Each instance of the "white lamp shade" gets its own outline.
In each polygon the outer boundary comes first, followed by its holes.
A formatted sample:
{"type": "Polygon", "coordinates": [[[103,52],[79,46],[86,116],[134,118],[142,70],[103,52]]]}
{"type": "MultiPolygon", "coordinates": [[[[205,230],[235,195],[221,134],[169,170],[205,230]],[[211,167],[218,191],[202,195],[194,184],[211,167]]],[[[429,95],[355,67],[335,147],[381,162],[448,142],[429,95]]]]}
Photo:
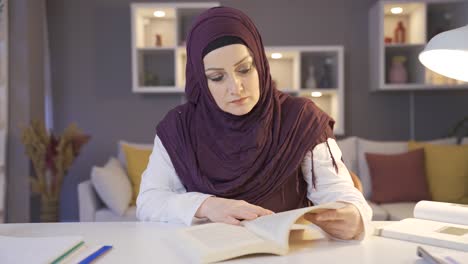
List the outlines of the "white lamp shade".
{"type": "Polygon", "coordinates": [[[419,55],[419,59],[422,64],[429,69],[435,72],[448,77],[451,78],[463,81],[468,82],[468,25],[466,26],[444,32],[437,35],[430,40],[423,51],[419,55]]]}

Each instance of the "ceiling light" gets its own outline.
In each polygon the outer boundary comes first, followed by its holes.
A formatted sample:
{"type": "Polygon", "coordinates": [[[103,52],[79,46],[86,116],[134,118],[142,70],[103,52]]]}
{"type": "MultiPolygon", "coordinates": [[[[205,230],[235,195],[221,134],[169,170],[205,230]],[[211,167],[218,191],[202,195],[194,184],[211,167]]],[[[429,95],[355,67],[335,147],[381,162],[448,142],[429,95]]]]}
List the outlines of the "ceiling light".
{"type": "Polygon", "coordinates": [[[278,59],[282,58],[282,54],[280,53],[272,53],[271,56],[272,59],[278,59]]]}
{"type": "Polygon", "coordinates": [[[403,12],[403,8],[399,7],[392,7],[394,8],[390,8],[392,9],[390,10],[392,14],[401,14],[403,12]]]}
{"type": "Polygon", "coordinates": [[[157,10],[159,11],[156,11],[152,14],[156,17],[165,17],[166,13],[163,11],[157,10]]]}

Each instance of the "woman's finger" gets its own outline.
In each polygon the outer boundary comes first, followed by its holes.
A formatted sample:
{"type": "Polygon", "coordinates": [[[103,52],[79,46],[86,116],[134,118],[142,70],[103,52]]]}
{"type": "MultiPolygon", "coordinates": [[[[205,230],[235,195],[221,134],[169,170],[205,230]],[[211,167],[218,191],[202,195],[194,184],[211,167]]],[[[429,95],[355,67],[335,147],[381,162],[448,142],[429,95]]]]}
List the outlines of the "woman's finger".
{"type": "Polygon", "coordinates": [[[337,210],[328,210],[316,214],[316,220],[321,221],[330,221],[343,220],[344,218],[344,216],[337,210]]]}
{"type": "Polygon", "coordinates": [[[275,213],[270,210],[263,208],[262,207],[251,204],[247,204],[246,209],[255,214],[259,216],[269,215],[275,213]]]}
{"type": "Polygon", "coordinates": [[[345,221],[341,220],[334,220],[332,221],[318,221],[318,225],[323,228],[329,230],[346,230],[350,228],[347,226],[345,221]]]}
{"type": "Polygon", "coordinates": [[[236,219],[247,220],[252,220],[257,218],[258,216],[258,215],[250,211],[244,207],[240,207],[235,210],[234,210],[230,216],[236,218],[236,219]]]}
{"type": "Polygon", "coordinates": [[[226,216],[226,217],[223,222],[228,223],[226,224],[236,225],[240,225],[240,221],[237,219],[231,216],[226,216]]]}

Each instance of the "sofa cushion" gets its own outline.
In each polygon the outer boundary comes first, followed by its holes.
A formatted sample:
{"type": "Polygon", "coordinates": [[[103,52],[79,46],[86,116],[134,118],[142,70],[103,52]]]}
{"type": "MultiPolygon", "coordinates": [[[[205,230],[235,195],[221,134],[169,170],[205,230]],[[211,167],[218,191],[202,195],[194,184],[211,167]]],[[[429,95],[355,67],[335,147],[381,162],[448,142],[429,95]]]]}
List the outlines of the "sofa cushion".
{"type": "MultiPolygon", "coordinates": [[[[374,141],[362,139],[357,139],[357,147],[358,169],[359,173],[358,175],[361,179],[363,186],[364,192],[364,196],[369,199],[372,193],[371,186],[371,180],[367,162],[365,158],[365,153],[388,154],[399,154],[408,151],[408,146],[406,141],[374,141]]],[[[445,138],[428,141],[425,143],[440,144],[445,144],[452,145],[456,143],[456,138],[452,137],[450,138],[445,138]]]]}
{"type": "Polygon", "coordinates": [[[468,145],[468,137],[464,137],[462,140],[461,144],[464,145],[468,145]]]}
{"type": "Polygon", "coordinates": [[[129,145],[125,144],[122,144],[123,152],[125,153],[125,157],[127,162],[127,173],[130,179],[132,186],[132,190],[133,190],[132,194],[131,205],[135,205],[136,201],[139,191],[141,180],[142,173],[145,171],[152,151],[152,149],[144,149],[129,145]]]}
{"type": "Polygon", "coordinates": [[[336,141],[342,153],[342,157],[345,164],[348,169],[348,170],[352,171],[358,175],[359,175],[357,159],[357,137],[348,137],[348,138],[336,141]]]}
{"type": "Polygon", "coordinates": [[[96,211],[95,220],[97,222],[120,222],[137,221],[136,212],[136,208],[137,207],[133,206],[128,208],[125,212],[123,216],[119,216],[115,214],[110,210],[106,208],[98,209],[100,210],[96,211]]]}
{"type": "Polygon", "coordinates": [[[408,148],[407,142],[402,141],[390,142],[370,141],[372,140],[359,139],[357,145],[358,168],[359,172],[358,176],[360,177],[363,187],[365,199],[369,199],[372,194],[372,187],[370,175],[369,170],[365,156],[365,153],[386,154],[398,154],[406,152],[408,148]]]}
{"type": "Polygon", "coordinates": [[[153,144],[135,143],[122,140],[121,139],[118,143],[118,153],[117,157],[118,159],[121,163],[124,169],[127,170],[127,163],[125,155],[125,153],[123,150],[123,145],[127,145],[135,148],[147,150],[152,150],[153,148],[153,144]]]}
{"type": "Polygon", "coordinates": [[[416,202],[403,202],[401,203],[390,203],[380,204],[379,206],[388,213],[390,222],[391,221],[398,221],[403,219],[415,217],[413,215],[414,207],[416,206],[416,202]]]}
{"type": "Polygon", "coordinates": [[[399,154],[390,154],[392,155],[365,153],[371,177],[372,190],[371,201],[378,203],[384,203],[405,202],[425,200],[430,200],[430,194],[428,188],[425,170],[424,149],[419,149],[412,151],[399,154]]]}
{"type": "Polygon", "coordinates": [[[132,187],[127,175],[118,160],[112,157],[109,160],[104,167],[93,166],[91,173],[91,181],[98,195],[107,207],[113,211],[116,215],[123,215],[129,206],[132,194],[132,187]]]}
{"type": "Polygon", "coordinates": [[[410,149],[424,148],[426,159],[426,169],[429,185],[433,200],[437,201],[458,203],[464,200],[468,195],[468,145],[463,145],[459,146],[455,145],[439,145],[419,143],[411,141],[408,145],[410,149]]]}
{"type": "Polygon", "coordinates": [[[372,209],[373,213],[372,220],[375,221],[384,221],[388,220],[389,215],[388,214],[382,207],[370,201],[367,201],[369,205],[372,209]]]}
{"type": "Polygon", "coordinates": [[[455,145],[457,141],[456,137],[448,137],[450,138],[445,138],[432,140],[428,141],[424,141],[424,143],[434,144],[441,145],[455,145]]]}

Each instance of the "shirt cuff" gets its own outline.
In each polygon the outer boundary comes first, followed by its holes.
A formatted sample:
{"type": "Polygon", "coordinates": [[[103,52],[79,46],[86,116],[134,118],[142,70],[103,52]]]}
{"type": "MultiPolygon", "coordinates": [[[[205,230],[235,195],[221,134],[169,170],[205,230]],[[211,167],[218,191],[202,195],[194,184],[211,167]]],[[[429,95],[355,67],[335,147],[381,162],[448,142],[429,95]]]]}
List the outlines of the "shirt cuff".
{"type": "Polygon", "coordinates": [[[353,240],[360,241],[364,240],[369,234],[373,234],[373,228],[371,224],[371,220],[372,216],[367,215],[366,212],[369,212],[364,209],[362,204],[357,202],[347,202],[355,206],[358,210],[360,214],[362,222],[363,222],[363,228],[362,232],[354,237],[353,240]]]}
{"type": "Polygon", "coordinates": [[[186,208],[181,208],[181,212],[184,214],[182,217],[184,224],[188,226],[193,225],[194,221],[195,221],[200,218],[195,217],[195,215],[197,211],[203,202],[209,197],[213,196],[213,195],[201,193],[193,192],[189,192],[191,193],[185,193],[191,196],[190,199],[193,201],[190,203],[190,207],[186,208]]]}

